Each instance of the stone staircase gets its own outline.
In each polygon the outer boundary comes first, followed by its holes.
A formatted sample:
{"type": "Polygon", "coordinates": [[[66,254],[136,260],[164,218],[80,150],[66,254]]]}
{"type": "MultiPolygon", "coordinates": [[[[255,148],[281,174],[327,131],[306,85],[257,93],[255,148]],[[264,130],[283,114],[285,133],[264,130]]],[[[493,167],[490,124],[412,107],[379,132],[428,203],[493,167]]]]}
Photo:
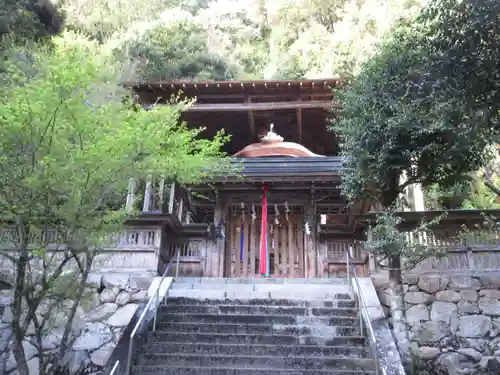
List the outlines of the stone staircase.
{"type": "Polygon", "coordinates": [[[156,334],[150,333],[146,344],[138,349],[132,370],[133,375],[286,375],[375,375],[374,359],[370,357],[366,338],[360,330],[357,304],[349,292],[346,280],[340,279],[250,279],[178,278],[172,285],[167,299],[159,309],[156,334]]]}

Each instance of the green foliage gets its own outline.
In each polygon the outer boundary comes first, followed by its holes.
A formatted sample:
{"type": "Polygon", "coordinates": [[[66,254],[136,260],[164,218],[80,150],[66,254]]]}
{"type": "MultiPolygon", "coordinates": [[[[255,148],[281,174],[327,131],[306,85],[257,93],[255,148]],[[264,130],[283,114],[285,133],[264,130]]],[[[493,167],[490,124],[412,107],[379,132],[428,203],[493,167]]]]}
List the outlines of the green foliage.
{"type": "MultiPolygon", "coordinates": [[[[233,79],[282,78],[286,79],[340,76],[349,76],[358,71],[361,63],[372,54],[376,42],[401,18],[405,18],[417,11],[425,0],[388,0],[382,7],[379,0],[214,0],[157,0],[139,7],[134,0],[64,0],[58,2],[61,14],[64,14],[66,28],[83,34],[102,43],[121,50],[135,63],[147,64],[145,71],[133,78],[163,76],[177,79],[188,78],[233,79]],[[186,13],[181,17],[190,27],[166,25],[164,20],[180,12],[186,13]],[[168,50],[167,56],[170,60],[162,59],[162,50],[168,50]],[[167,42],[169,37],[174,41],[171,47],[167,42]],[[129,56],[131,42],[133,47],[129,56]]],[[[15,24],[20,27],[8,28],[18,34],[32,39],[30,21],[20,18],[5,24],[15,24]]],[[[20,2],[7,1],[5,15],[18,14],[11,11],[13,6],[28,9],[30,4],[48,4],[49,0],[39,1],[24,0],[20,2]]],[[[57,33],[61,27],[60,21],[58,25],[51,34],[57,33]]]]}
{"type": "Polygon", "coordinates": [[[201,168],[220,157],[219,149],[225,138],[217,136],[213,141],[195,140],[199,130],[189,130],[178,122],[181,104],[155,107],[148,111],[135,107],[132,103],[128,92],[119,85],[122,68],[114,64],[112,56],[95,44],[67,36],[57,39],[54,52],[46,49],[18,52],[19,61],[11,61],[9,68],[11,80],[0,105],[0,162],[1,178],[0,207],[4,220],[22,217],[35,222],[42,217],[84,228],[87,235],[100,228],[123,221],[124,217],[113,212],[108,212],[104,203],[109,200],[124,199],[128,177],[141,179],[149,175],[191,183],[199,178],[201,168]]]}
{"type": "Polygon", "coordinates": [[[179,124],[180,109],[187,103],[173,103],[145,110],[133,102],[130,92],[120,85],[121,77],[128,73],[125,67],[115,63],[114,56],[101,46],[70,34],[54,39],[53,46],[27,50],[23,47],[12,51],[6,64],[9,80],[0,97],[0,200],[1,224],[16,228],[10,244],[16,254],[1,253],[13,261],[15,282],[12,329],[14,333],[13,346],[19,374],[29,374],[21,347],[30,323],[34,324],[40,362],[40,375],[47,374],[49,363],[56,364],[49,370],[53,372],[63,365],[73,329],[72,322],[85,291],[85,282],[95,257],[106,237],[121,230],[130,213],[124,211],[127,184],[130,176],[140,182],[150,175],[155,179],[177,180],[180,184],[198,182],[202,176],[202,168],[220,165],[222,155],[219,150],[226,139],[221,133],[212,140],[197,140],[200,130],[188,130],[184,123],[179,124]],[[42,339],[48,324],[57,324],[64,334],[57,352],[47,355],[42,348],[42,339]],[[47,251],[49,245],[64,245],[65,251],[47,251]],[[40,305],[48,312],[46,317],[37,316],[40,305]],[[51,321],[60,305],[65,319],[59,315],[51,321]],[[48,236],[55,229],[58,237],[48,236]],[[32,250],[31,243],[39,246],[32,250]]]}
{"type": "MultiPolygon", "coordinates": [[[[500,208],[500,204],[497,201],[498,196],[487,187],[482,179],[482,173],[478,172],[473,174],[475,178],[458,183],[450,187],[441,187],[435,184],[427,188],[425,202],[428,209],[433,209],[437,210],[446,209],[493,209],[500,208]]],[[[498,179],[495,179],[496,185],[498,186],[498,179]]]]}
{"type": "Polygon", "coordinates": [[[188,20],[173,20],[163,24],[159,24],[144,32],[138,39],[133,41],[128,49],[131,57],[145,61],[145,63],[141,68],[141,79],[153,81],[158,80],[191,79],[206,80],[225,80],[233,78],[233,74],[224,58],[208,49],[206,41],[208,37],[206,30],[198,24],[188,20]]]}
{"type": "Polygon", "coordinates": [[[137,1],[127,0],[63,0],[62,6],[67,17],[66,25],[69,29],[85,35],[102,43],[118,38],[130,30],[133,30],[136,25],[142,23],[149,23],[155,21],[165,8],[169,0],[158,0],[150,3],[146,6],[138,6],[137,1]]]}
{"type": "Polygon", "coordinates": [[[426,208],[431,210],[454,209],[459,209],[463,207],[467,199],[471,194],[472,190],[472,183],[469,181],[465,181],[453,185],[449,187],[440,187],[438,184],[434,184],[428,187],[425,192],[425,200],[426,208]]]}
{"type": "Polygon", "coordinates": [[[372,231],[372,237],[365,241],[364,246],[374,255],[378,262],[384,264],[394,258],[398,258],[404,256],[403,268],[410,270],[430,256],[437,257],[441,257],[446,255],[446,248],[433,246],[431,241],[438,224],[445,214],[439,216],[432,220],[423,222],[414,228],[406,231],[401,231],[400,226],[402,222],[402,218],[398,215],[394,209],[388,209],[377,216],[377,222],[371,227],[372,231]]]}
{"type": "Polygon", "coordinates": [[[485,149],[498,138],[499,93],[498,50],[495,39],[500,27],[497,21],[500,13],[500,5],[494,1],[481,2],[445,0],[432,3],[420,17],[411,23],[402,24],[392,35],[381,44],[378,53],[364,65],[361,72],[347,90],[337,92],[343,108],[342,118],[334,126],[344,141],[343,152],[347,159],[343,188],[350,199],[371,198],[386,207],[391,206],[405,185],[419,182],[425,187],[435,184],[448,187],[463,180],[470,172],[478,170],[492,157],[485,149]],[[399,183],[399,177],[405,170],[408,174],[408,181],[403,185],[399,183]]]}
{"type": "Polygon", "coordinates": [[[0,8],[0,41],[10,35],[18,39],[27,40],[38,39],[47,36],[56,34],[62,29],[63,16],[55,4],[49,0],[4,0],[0,8]]]}
{"type": "Polygon", "coordinates": [[[173,8],[178,7],[184,10],[188,11],[194,15],[197,15],[201,11],[208,8],[215,0],[164,0],[164,4],[166,8],[173,8]]]}

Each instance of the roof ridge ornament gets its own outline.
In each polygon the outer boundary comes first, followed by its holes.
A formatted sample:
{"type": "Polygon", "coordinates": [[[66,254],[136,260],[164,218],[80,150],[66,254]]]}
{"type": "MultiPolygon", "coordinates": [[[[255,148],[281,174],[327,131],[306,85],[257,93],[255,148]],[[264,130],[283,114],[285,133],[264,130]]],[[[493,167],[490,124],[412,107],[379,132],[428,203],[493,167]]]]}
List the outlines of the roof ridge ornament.
{"type": "Polygon", "coordinates": [[[272,122],[270,125],[270,128],[267,134],[262,137],[261,140],[262,143],[278,143],[283,142],[284,138],[274,132],[274,125],[272,122]]]}

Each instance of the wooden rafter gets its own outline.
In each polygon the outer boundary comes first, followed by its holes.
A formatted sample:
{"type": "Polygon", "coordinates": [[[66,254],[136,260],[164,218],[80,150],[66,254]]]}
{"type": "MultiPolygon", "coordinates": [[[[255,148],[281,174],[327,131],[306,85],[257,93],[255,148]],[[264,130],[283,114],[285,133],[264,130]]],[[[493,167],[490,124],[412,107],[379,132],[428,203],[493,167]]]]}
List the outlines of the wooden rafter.
{"type": "Polygon", "coordinates": [[[172,81],[135,83],[129,82],[124,85],[137,88],[160,89],[176,89],[185,90],[189,89],[200,90],[214,89],[221,90],[221,89],[235,91],[245,89],[288,89],[292,88],[309,89],[328,89],[332,87],[340,87],[345,83],[335,79],[320,80],[310,79],[308,80],[294,80],[290,81],[284,80],[261,80],[239,81],[207,81],[203,82],[181,81],[172,81]]]}

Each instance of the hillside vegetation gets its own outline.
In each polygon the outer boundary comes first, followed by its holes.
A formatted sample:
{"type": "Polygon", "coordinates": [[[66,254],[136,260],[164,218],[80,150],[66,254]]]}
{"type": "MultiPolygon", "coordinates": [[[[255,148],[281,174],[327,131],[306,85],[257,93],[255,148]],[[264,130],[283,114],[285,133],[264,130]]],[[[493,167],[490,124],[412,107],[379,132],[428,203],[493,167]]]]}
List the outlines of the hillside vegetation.
{"type": "Polygon", "coordinates": [[[118,59],[128,59],[136,69],[133,78],[150,80],[161,79],[290,79],[340,76],[349,77],[355,75],[362,63],[373,53],[376,44],[398,21],[414,16],[422,7],[424,0],[169,0],[156,0],[145,5],[135,0],[10,0],[6,0],[6,6],[0,10],[0,33],[12,32],[19,37],[31,39],[59,33],[65,29],[75,31],[98,41],[115,52],[118,59]]]}

